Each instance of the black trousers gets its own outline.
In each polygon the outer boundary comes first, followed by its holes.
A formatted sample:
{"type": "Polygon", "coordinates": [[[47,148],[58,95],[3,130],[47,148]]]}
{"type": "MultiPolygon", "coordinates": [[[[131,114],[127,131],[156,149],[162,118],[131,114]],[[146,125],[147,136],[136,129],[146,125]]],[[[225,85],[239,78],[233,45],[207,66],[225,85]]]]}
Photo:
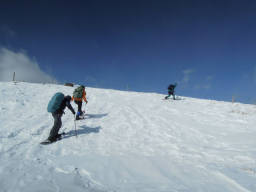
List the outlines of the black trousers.
{"type": "Polygon", "coordinates": [[[82,101],[75,101],[75,102],[78,106],[78,111],[81,116],[82,112],[82,101]]]}
{"type": "Polygon", "coordinates": [[[54,124],[50,132],[49,138],[47,139],[53,139],[57,137],[59,130],[60,129],[62,125],[62,121],[61,120],[62,114],[58,113],[52,113],[52,115],[54,119],[54,124]]]}
{"type": "Polygon", "coordinates": [[[168,99],[172,94],[174,101],[175,99],[175,95],[173,91],[168,91],[168,96],[165,97],[165,99],[168,99]]]}

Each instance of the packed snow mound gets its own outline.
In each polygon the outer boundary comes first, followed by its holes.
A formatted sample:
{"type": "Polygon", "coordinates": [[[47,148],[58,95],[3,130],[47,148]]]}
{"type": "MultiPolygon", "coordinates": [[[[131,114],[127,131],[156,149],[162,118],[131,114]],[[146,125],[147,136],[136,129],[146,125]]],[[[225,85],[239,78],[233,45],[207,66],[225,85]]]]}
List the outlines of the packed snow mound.
{"type": "MultiPolygon", "coordinates": [[[[62,86],[63,85],[0,82],[0,191],[7,192],[57,192],[81,192],[193,192],[203,191],[214,192],[241,192],[256,191],[256,107],[251,105],[181,97],[177,100],[164,100],[164,95],[153,93],[143,93],[91,88],[86,88],[88,104],[82,106],[86,113],[86,120],[76,121],[77,138],[75,132],[75,126],[73,114],[67,108],[62,118],[62,126],[61,130],[67,133],[63,139],[55,143],[45,146],[38,144],[48,137],[53,121],[51,114],[47,112],[47,103],[56,92],[62,92],[66,95],[72,95],[74,88],[62,86]]],[[[71,103],[75,110],[76,105],[71,103]]]]}

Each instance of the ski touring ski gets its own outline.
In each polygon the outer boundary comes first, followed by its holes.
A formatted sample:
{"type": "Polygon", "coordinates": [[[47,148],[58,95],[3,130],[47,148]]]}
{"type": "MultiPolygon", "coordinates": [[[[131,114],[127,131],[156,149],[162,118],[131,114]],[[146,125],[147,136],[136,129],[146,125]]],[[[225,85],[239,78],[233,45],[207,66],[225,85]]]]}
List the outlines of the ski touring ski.
{"type": "Polygon", "coordinates": [[[48,139],[45,140],[40,143],[40,144],[45,145],[51,144],[56,142],[62,139],[62,137],[67,133],[63,132],[61,133],[60,133],[58,138],[56,140],[52,141],[51,141],[48,139]]]}

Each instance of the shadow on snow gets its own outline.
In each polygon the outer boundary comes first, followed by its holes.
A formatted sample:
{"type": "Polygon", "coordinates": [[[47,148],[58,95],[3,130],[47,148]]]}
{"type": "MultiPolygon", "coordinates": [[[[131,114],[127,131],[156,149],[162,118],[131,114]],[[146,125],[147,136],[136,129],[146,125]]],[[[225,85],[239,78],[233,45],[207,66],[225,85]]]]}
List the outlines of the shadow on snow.
{"type": "MultiPolygon", "coordinates": [[[[68,132],[66,132],[62,139],[64,139],[75,136],[77,135],[75,134],[80,135],[94,133],[99,133],[102,128],[101,126],[95,127],[94,128],[83,125],[82,126],[78,126],[77,130],[72,130],[68,132]]],[[[105,113],[103,114],[86,114],[85,117],[85,122],[86,120],[86,119],[95,118],[101,118],[109,114],[105,113]]],[[[81,121],[83,121],[82,119],[81,121]]]]}
{"type": "Polygon", "coordinates": [[[73,130],[69,131],[70,132],[65,133],[64,137],[61,139],[65,139],[71,137],[76,136],[76,132],[78,136],[79,135],[94,133],[99,133],[102,128],[103,127],[99,126],[94,128],[85,126],[84,124],[83,126],[79,126],[79,130],[78,128],[77,131],[73,130]],[[80,129],[81,128],[83,129],[80,129]]]}
{"type": "Polygon", "coordinates": [[[176,96],[175,99],[171,98],[167,98],[167,99],[164,98],[163,100],[175,100],[173,101],[181,100],[185,100],[185,98],[178,96],[176,96]]]}
{"type": "Polygon", "coordinates": [[[101,118],[108,115],[109,114],[105,113],[103,114],[85,114],[85,119],[94,118],[101,118]]]}

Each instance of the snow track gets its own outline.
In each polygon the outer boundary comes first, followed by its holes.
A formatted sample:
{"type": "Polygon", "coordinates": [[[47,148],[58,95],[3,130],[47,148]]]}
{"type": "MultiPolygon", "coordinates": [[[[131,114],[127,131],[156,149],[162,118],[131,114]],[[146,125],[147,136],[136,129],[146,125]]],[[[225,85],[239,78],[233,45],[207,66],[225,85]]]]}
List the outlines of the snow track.
{"type": "MultiPolygon", "coordinates": [[[[6,192],[31,191],[49,192],[54,191],[67,192],[71,191],[106,192],[157,192],[183,192],[200,191],[251,192],[256,191],[256,127],[256,107],[252,105],[188,98],[181,98],[177,101],[169,100],[163,100],[164,95],[152,93],[140,93],[90,88],[86,89],[89,103],[83,106],[86,112],[86,119],[76,122],[78,137],[75,136],[73,115],[67,108],[62,119],[63,129],[67,133],[63,139],[51,145],[43,146],[38,143],[47,138],[53,123],[52,115],[47,112],[46,107],[51,96],[56,92],[72,95],[73,88],[59,85],[45,84],[33,84],[20,82],[16,84],[1,82],[0,87],[1,101],[0,99],[0,191],[6,192]]],[[[76,109],[76,104],[72,104],[76,109]]]]}

